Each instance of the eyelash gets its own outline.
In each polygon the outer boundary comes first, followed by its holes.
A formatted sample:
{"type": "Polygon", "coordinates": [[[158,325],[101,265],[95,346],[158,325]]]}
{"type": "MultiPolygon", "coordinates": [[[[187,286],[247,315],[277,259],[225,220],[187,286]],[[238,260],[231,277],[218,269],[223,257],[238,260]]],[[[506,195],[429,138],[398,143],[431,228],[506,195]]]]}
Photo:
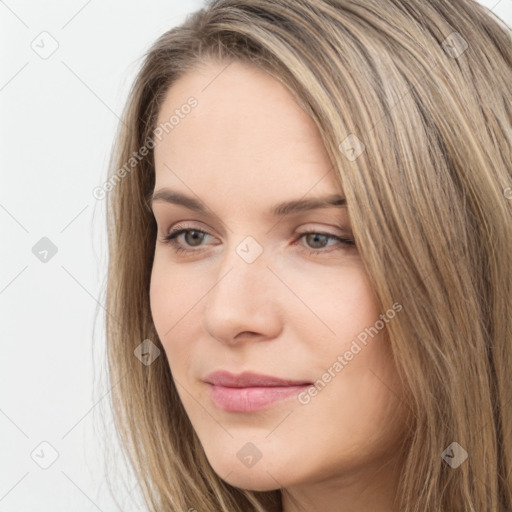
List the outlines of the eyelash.
{"type": "MultiPolygon", "coordinates": [[[[181,234],[189,232],[195,232],[210,235],[205,231],[193,228],[176,228],[163,238],[163,242],[172,246],[176,254],[192,253],[197,252],[201,252],[201,249],[185,249],[178,244],[175,239],[181,234]]],[[[299,240],[308,235],[316,234],[328,237],[328,239],[333,239],[338,241],[346,248],[355,247],[355,243],[354,239],[337,236],[330,233],[327,233],[315,231],[308,231],[300,234],[299,240]]],[[[325,250],[325,248],[319,249],[312,249],[304,246],[300,246],[302,250],[306,251],[310,255],[316,256],[325,253],[329,253],[333,250],[325,250]]]]}

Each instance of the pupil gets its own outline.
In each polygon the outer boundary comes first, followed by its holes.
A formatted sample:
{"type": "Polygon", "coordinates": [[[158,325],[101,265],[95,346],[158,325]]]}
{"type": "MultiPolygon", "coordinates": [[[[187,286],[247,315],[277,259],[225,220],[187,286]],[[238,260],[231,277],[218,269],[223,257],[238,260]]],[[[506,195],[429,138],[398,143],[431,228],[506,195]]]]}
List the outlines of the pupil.
{"type": "Polygon", "coordinates": [[[197,231],[190,231],[186,233],[185,232],[186,240],[187,244],[192,246],[199,245],[201,244],[202,238],[204,234],[197,231]],[[195,240],[197,243],[192,242],[195,240]]]}
{"type": "MultiPolygon", "coordinates": [[[[319,241],[319,237],[321,242],[325,242],[327,238],[327,236],[322,234],[312,234],[308,235],[309,241],[313,241],[313,245],[317,242],[319,241]]],[[[321,248],[325,246],[323,245],[325,244],[321,243],[320,246],[314,247],[312,248],[321,248]]]]}

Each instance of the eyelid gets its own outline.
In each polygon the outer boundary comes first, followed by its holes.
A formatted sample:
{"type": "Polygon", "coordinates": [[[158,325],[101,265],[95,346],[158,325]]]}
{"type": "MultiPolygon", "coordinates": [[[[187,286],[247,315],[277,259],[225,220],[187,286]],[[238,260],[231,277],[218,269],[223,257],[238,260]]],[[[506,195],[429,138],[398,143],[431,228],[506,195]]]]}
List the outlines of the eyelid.
{"type": "MultiPolygon", "coordinates": [[[[295,238],[297,239],[290,245],[297,246],[300,251],[305,251],[309,256],[320,257],[327,256],[333,253],[349,250],[357,248],[353,235],[344,233],[340,235],[328,232],[321,228],[317,229],[312,228],[308,229],[296,233],[295,238]],[[309,247],[300,242],[307,236],[311,234],[325,236],[330,240],[336,241],[337,243],[325,246],[317,249],[309,247]]],[[[198,255],[208,250],[207,246],[200,245],[195,248],[191,248],[183,245],[177,242],[177,238],[185,233],[193,231],[216,238],[207,231],[193,226],[189,226],[185,223],[178,223],[168,230],[168,234],[162,239],[163,243],[171,245],[176,255],[198,255]]]]}
{"type": "MultiPolygon", "coordinates": [[[[343,237],[353,237],[351,229],[346,229],[340,226],[332,226],[327,227],[318,227],[314,226],[305,228],[301,228],[296,234],[312,233],[311,232],[328,235],[343,237]],[[329,231],[329,229],[334,229],[338,230],[338,233],[329,231]]],[[[315,224],[314,222],[310,224],[315,224]]]]}
{"type": "MultiPolygon", "coordinates": [[[[177,228],[181,226],[187,229],[196,229],[210,232],[213,229],[223,237],[230,230],[221,219],[216,216],[211,217],[197,212],[193,215],[197,218],[193,220],[186,220],[178,221],[170,225],[177,228]],[[188,222],[193,223],[191,226],[185,224],[188,222]],[[196,228],[197,224],[205,226],[196,228]]],[[[175,219],[178,215],[181,216],[183,212],[183,208],[178,205],[173,205],[165,203],[158,202],[154,203],[153,216],[158,225],[169,224],[168,219],[175,219]]]]}
{"type": "MultiPolygon", "coordinates": [[[[316,227],[302,228],[294,234],[299,236],[312,233],[321,234],[329,236],[333,236],[342,238],[353,239],[353,235],[351,230],[347,230],[339,226],[332,226],[342,232],[340,233],[333,233],[326,230],[326,228],[320,227],[316,227]]],[[[204,233],[209,236],[216,237],[210,233],[208,228],[197,227],[197,224],[189,225],[186,223],[194,221],[182,221],[172,225],[172,229],[168,229],[165,236],[171,233],[174,233],[180,230],[184,229],[196,231],[204,233]]]]}

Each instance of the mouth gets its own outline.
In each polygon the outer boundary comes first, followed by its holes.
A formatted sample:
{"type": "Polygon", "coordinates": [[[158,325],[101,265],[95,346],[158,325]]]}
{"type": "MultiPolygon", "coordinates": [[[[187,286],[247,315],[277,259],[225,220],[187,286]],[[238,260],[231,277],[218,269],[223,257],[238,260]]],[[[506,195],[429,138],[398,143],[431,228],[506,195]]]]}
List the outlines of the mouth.
{"type": "Polygon", "coordinates": [[[297,394],[311,386],[312,382],[304,380],[295,380],[279,378],[278,377],[247,372],[237,375],[232,374],[226,371],[217,371],[207,376],[203,381],[208,385],[212,402],[218,407],[228,412],[250,412],[263,409],[292,396],[297,394]]]}

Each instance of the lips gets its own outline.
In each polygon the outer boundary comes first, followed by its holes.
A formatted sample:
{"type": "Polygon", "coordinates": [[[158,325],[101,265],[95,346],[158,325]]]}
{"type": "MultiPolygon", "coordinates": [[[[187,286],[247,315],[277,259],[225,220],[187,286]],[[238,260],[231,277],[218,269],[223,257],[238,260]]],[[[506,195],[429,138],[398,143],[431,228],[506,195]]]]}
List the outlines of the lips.
{"type": "Polygon", "coordinates": [[[272,376],[259,374],[251,372],[244,372],[238,375],[222,370],[214,372],[206,377],[204,380],[208,383],[220,386],[237,388],[248,387],[273,387],[294,386],[312,384],[310,381],[302,380],[298,380],[284,379],[272,376]]]}
{"type": "Polygon", "coordinates": [[[258,410],[268,407],[272,404],[296,394],[313,384],[309,381],[286,379],[250,372],[246,372],[236,375],[223,370],[211,373],[204,380],[210,387],[210,396],[215,405],[227,411],[234,412],[249,412],[258,410]]]}

